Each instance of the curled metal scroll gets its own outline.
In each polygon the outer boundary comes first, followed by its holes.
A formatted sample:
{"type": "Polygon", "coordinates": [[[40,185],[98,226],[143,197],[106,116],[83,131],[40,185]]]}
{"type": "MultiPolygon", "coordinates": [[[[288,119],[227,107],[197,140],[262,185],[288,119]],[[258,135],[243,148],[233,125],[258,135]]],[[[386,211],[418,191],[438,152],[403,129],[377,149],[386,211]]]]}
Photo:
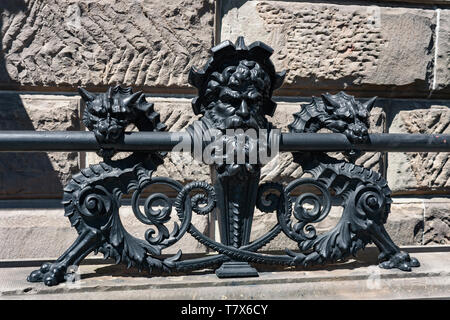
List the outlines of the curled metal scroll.
{"type": "Polygon", "coordinates": [[[181,222],[181,226],[175,221],[171,233],[165,225],[165,224],[170,221],[173,206],[171,201],[165,194],[159,193],[153,193],[148,196],[144,203],[144,213],[142,213],[139,203],[141,195],[145,189],[153,185],[160,184],[168,186],[179,193],[184,187],[178,182],[169,178],[159,177],[154,177],[135,190],[132,197],[132,205],[133,213],[139,221],[147,225],[152,225],[156,227],[158,231],[158,233],[152,228],[147,230],[145,234],[145,238],[151,245],[158,245],[162,248],[166,248],[179,240],[185,233],[188,228],[191,221],[191,215],[186,214],[181,222]],[[157,205],[162,208],[154,210],[153,207],[157,205]]]}
{"type": "Polygon", "coordinates": [[[81,190],[79,195],[79,199],[77,203],[77,207],[80,213],[84,216],[90,218],[98,216],[103,216],[111,214],[114,207],[115,198],[113,196],[105,187],[98,185],[93,187],[89,186],[86,187],[81,190]]]}
{"type": "Polygon", "coordinates": [[[385,219],[387,218],[387,214],[383,216],[383,212],[386,205],[386,198],[382,191],[378,186],[374,185],[362,185],[355,190],[355,215],[360,218],[367,218],[371,220],[378,220],[377,222],[381,223],[385,223],[385,219]]]}
{"type": "Polygon", "coordinates": [[[314,239],[317,235],[314,226],[310,223],[317,223],[321,221],[329,214],[331,207],[331,196],[327,188],[322,183],[310,178],[295,179],[284,190],[287,199],[291,198],[291,192],[298,188],[298,187],[311,186],[319,190],[322,196],[322,198],[313,193],[303,193],[297,197],[293,204],[293,209],[291,201],[285,201],[285,210],[281,211],[279,210],[277,214],[279,224],[286,235],[297,242],[314,239]],[[307,203],[312,204],[313,208],[310,210],[306,210],[303,206],[307,203]],[[298,222],[294,223],[291,220],[291,211],[298,222]]]}
{"type": "Polygon", "coordinates": [[[175,206],[177,210],[178,215],[183,222],[186,218],[186,216],[190,215],[189,211],[189,207],[186,206],[186,200],[190,199],[190,203],[194,212],[201,215],[206,215],[212,212],[216,205],[216,195],[212,186],[207,183],[202,181],[198,182],[192,182],[184,186],[179,192],[175,201],[175,206]],[[190,193],[195,190],[200,191],[200,192],[189,198],[190,193]]]}

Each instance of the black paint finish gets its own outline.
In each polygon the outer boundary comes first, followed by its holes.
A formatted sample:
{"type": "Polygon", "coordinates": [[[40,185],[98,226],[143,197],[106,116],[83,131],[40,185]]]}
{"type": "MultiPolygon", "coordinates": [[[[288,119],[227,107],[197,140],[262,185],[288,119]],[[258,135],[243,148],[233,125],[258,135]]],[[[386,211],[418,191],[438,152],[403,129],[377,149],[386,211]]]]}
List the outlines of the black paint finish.
{"type": "MultiPolygon", "coordinates": [[[[93,132],[75,131],[17,131],[0,131],[0,152],[31,152],[40,151],[44,152],[59,151],[63,152],[78,151],[97,151],[101,148],[113,149],[118,152],[128,152],[139,151],[143,152],[170,151],[183,140],[191,140],[191,135],[187,132],[126,132],[121,140],[115,143],[107,144],[99,144],[93,132]]],[[[344,134],[338,133],[283,133],[278,137],[280,151],[348,151],[352,150],[367,151],[412,152],[450,152],[450,135],[446,134],[435,135],[431,134],[368,134],[368,142],[352,144],[344,134]]]]}
{"type": "MultiPolygon", "coordinates": [[[[239,147],[245,151],[245,162],[212,163],[212,183],[194,181],[184,186],[170,178],[151,177],[164,156],[157,151],[170,151],[183,137],[195,141],[195,135],[213,129],[220,130],[219,145],[236,144],[236,136],[227,134],[227,129],[266,129],[270,133],[275,131],[266,117],[274,114],[276,107],[271,95],[283,82],[285,72],[277,73],[270,59],[272,49],[259,41],[247,45],[240,36],[235,44],[226,41],[212,48],[212,56],[202,70],[191,69],[188,82],[198,89],[198,96],[192,102],[194,113],[201,114],[201,126],[189,126],[186,133],[166,133],[157,113],[141,93],[133,93],[131,88],[111,87],[107,93],[95,95],[81,88],[80,93],[87,105],[83,120],[93,133],[45,133],[33,134],[21,132],[0,133],[0,151],[53,150],[99,150],[105,161],[85,169],[73,177],[64,190],[65,214],[80,235],[74,244],[54,263],[47,263],[29,275],[28,281],[55,285],[69,279],[71,266],[77,265],[91,252],[99,252],[120,262],[153,272],[183,271],[214,267],[219,277],[258,276],[257,272],[249,263],[308,266],[342,260],[373,242],[380,250],[380,267],[409,271],[420,263],[400,250],[392,241],[384,228],[390,210],[391,192],[384,178],[379,173],[353,164],[363,150],[408,151],[450,151],[449,136],[369,134],[368,116],[376,98],[362,104],[343,92],[333,95],[325,94],[300,109],[289,126],[290,133],[280,134],[280,150],[293,152],[295,162],[311,174],[310,178],[297,179],[285,186],[278,183],[260,183],[261,162],[251,163],[247,157],[250,151],[260,147],[255,137],[247,137],[239,147]],[[202,258],[183,260],[181,251],[167,259],[159,258],[164,249],[177,243],[187,233],[218,254],[202,258]],[[119,211],[122,194],[132,194],[133,213],[139,221],[150,226],[143,239],[138,239],[127,232],[120,220],[119,211]],[[201,233],[191,222],[193,214],[209,215],[216,211],[222,240],[218,242],[201,233]],[[266,234],[250,242],[254,208],[277,216],[277,224],[266,234]],[[298,244],[299,251],[286,250],[285,255],[269,255],[256,252],[282,232],[298,244]],[[333,229],[319,235],[313,225],[326,218],[333,203],[343,207],[342,217],[333,229]],[[160,193],[145,194],[144,189],[157,184],[166,186],[177,194],[175,201],[160,193]],[[343,151],[348,160],[330,158],[324,151],[343,151]],[[110,160],[118,151],[135,151],[124,160],[110,160]],[[142,132],[125,134],[125,128],[132,123],[142,132]],[[323,128],[331,130],[333,134],[321,134],[316,132],[323,128]],[[170,222],[174,210],[180,223],[170,222]]],[[[212,156],[221,156],[217,151],[212,156]]]]}

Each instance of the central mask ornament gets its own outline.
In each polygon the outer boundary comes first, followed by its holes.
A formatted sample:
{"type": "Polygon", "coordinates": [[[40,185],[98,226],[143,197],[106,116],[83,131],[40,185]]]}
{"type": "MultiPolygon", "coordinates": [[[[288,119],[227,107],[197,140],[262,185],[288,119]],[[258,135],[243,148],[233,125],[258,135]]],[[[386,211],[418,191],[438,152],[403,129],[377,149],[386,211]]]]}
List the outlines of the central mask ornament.
{"type": "MultiPolygon", "coordinates": [[[[261,159],[251,160],[251,154],[258,150],[262,129],[269,136],[272,125],[267,121],[266,116],[273,116],[277,105],[272,99],[272,92],[281,86],[286,72],[277,73],[270,59],[273,49],[261,42],[254,42],[247,47],[242,36],[234,43],[225,41],[211,49],[213,55],[202,70],[191,69],[188,80],[190,84],[198,89],[198,95],[192,102],[194,114],[201,114],[201,129],[196,131],[193,127],[187,128],[191,133],[201,131],[202,137],[213,129],[220,132],[216,137],[214,143],[218,146],[213,155],[217,159],[223,159],[224,154],[233,156],[231,161],[220,161],[213,165],[213,179],[214,189],[227,201],[218,201],[217,210],[221,242],[231,247],[238,248],[249,243],[252,222],[260,177],[261,159]],[[238,152],[243,152],[244,156],[239,159],[238,152]]],[[[254,276],[258,273],[246,262],[230,261],[223,264],[215,273],[220,277],[226,277],[238,275],[254,276]]]]}

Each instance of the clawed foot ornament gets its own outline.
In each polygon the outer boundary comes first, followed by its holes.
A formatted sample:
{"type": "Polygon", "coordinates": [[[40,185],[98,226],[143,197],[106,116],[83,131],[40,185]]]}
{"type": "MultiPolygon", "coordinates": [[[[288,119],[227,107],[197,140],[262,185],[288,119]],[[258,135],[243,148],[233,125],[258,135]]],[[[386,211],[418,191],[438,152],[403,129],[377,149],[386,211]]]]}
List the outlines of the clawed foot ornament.
{"type": "Polygon", "coordinates": [[[66,279],[66,268],[64,265],[56,263],[54,264],[48,262],[43,264],[39,270],[34,271],[27,277],[27,281],[32,282],[42,282],[48,286],[53,286],[65,281],[66,279]]]}
{"type": "Polygon", "coordinates": [[[382,268],[387,269],[397,268],[403,271],[412,271],[412,267],[419,267],[420,265],[419,261],[416,258],[410,257],[408,253],[401,251],[389,257],[384,257],[386,256],[379,257],[380,264],[378,265],[382,268]]]}
{"type": "MultiPolygon", "coordinates": [[[[211,129],[221,132],[222,145],[232,145],[244,151],[242,164],[235,157],[232,163],[225,162],[219,148],[214,150],[211,158],[223,161],[212,165],[212,185],[205,182],[193,182],[184,186],[172,179],[151,176],[163,161],[164,153],[155,152],[136,152],[121,160],[111,160],[116,151],[111,146],[123,140],[126,126],[133,124],[141,131],[164,131],[166,126],[160,120],[159,115],[141,92],[133,93],[131,88],[113,87],[103,94],[94,94],[80,88],[80,93],[86,104],[83,119],[85,126],[95,134],[104,162],[90,166],[74,176],[64,189],[63,203],[66,215],[79,236],[72,246],[54,263],[46,263],[29,275],[28,280],[51,286],[69,280],[71,266],[76,266],[91,252],[100,252],[120,263],[154,272],[184,271],[222,265],[222,276],[256,275],[254,269],[247,268],[246,263],[257,263],[293,266],[298,265],[307,266],[338,261],[356,253],[370,243],[374,243],[380,250],[380,267],[409,271],[420,263],[400,250],[392,241],[384,228],[390,210],[391,192],[385,180],[379,173],[354,164],[360,153],[352,149],[343,152],[347,160],[339,160],[324,153],[293,152],[294,160],[311,178],[296,179],[286,186],[276,183],[259,184],[263,164],[258,154],[256,163],[249,161],[252,152],[257,150],[261,139],[242,132],[248,129],[265,129],[268,137],[276,130],[266,117],[274,114],[277,105],[272,99],[272,92],[281,86],[286,72],[276,72],[270,57],[273,50],[262,42],[255,42],[248,46],[240,36],[235,44],[225,41],[212,49],[212,57],[201,70],[192,69],[189,75],[189,83],[198,89],[198,96],[192,102],[194,113],[201,115],[198,128],[191,126],[187,129],[193,141],[196,134],[204,134],[211,129]],[[161,259],[162,250],[178,242],[186,233],[190,233],[198,242],[219,253],[205,258],[181,260],[181,251],[169,258],[161,259]],[[132,194],[133,213],[139,221],[152,227],[145,233],[145,240],[136,238],[126,231],[120,219],[119,210],[123,194],[132,194]],[[221,238],[218,242],[201,233],[191,222],[192,214],[209,215],[214,209],[217,214],[221,238]],[[277,223],[268,233],[250,243],[250,235],[255,207],[267,214],[276,213],[277,223]],[[286,255],[269,255],[256,252],[277,236],[281,231],[298,244],[300,254],[286,249],[286,255]],[[337,203],[344,209],[338,224],[328,232],[318,235],[313,225],[327,217],[332,205],[337,203]],[[162,193],[153,193],[141,200],[145,188],[159,183],[177,193],[175,201],[162,193]],[[226,132],[231,129],[241,129],[242,144],[226,132]],[[171,230],[167,225],[173,218],[179,218],[171,230]],[[172,216],[173,208],[177,217],[172,216]]],[[[363,103],[340,91],[337,95],[325,94],[300,108],[289,127],[290,133],[317,133],[321,128],[344,134],[353,145],[368,140],[369,115],[376,98],[363,103]]]]}
{"type": "Polygon", "coordinates": [[[28,276],[27,280],[30,282],[44,282],[45,285],[49,286],[53,286],[66,281],[73,272],[71,268],[75,267],[76,269],[79,264],[89,253],[93,251],[102,244],[102,236],[99,230],[91,228],[85,228],[79,235],[79,236],[72,245],[58,260],[53,263],[47,262],[42,265],[40,269],[34,271],[28,276]]]}

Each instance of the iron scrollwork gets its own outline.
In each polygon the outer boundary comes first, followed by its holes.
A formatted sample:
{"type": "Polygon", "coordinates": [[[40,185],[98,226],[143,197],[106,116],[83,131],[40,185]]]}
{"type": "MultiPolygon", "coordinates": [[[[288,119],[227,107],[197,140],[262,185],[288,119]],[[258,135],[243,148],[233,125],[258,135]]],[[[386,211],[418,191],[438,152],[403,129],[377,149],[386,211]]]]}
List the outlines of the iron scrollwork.
{"type": "MultiPolygon", "coordinates": [[[[184,271],[209,267],[219,267],[215,273],[220,277],[257,276],[257,271],[249,263],[260,263],[293,266],[305,266],[342,260],[372,242],[380,249],[380,266],[384,268],[397,268],[407,271],[419,266],[419,262],[400,250],[392,241],[384,228],[390,210],[391,192],[384,178],[377,172],[358,166],[353,162],[361,155],[355,151],[345,152],[346,160],[339,160],[324,153],[312,152],[294,152],[294,161],[312,177],[296,179],[286,186],[278,183],[260,183],[261,159],[251,160],[251,153],[267,146],[276,129],[265,117],[274,115],[276,104],[272,99],[273,91],[281,86],[286,72],[276,72],[270,58],[273,50],[262,42],[255,42],[247,46],[241,36],[234,44],[227,40],[212,49],[212,57],[202,69],[191,69],[188,82],[198,89],[198,96],[192,100],[193,113],[201,115],[200,124],[192,124],[187,130],[194,142],[200,133],[202,151],[208,146],[203,137],[209,136],[215,147],[211,153],[212,183],[194,182],[184,185],[170,178],[151,176],[163,162],[164,152],[135,152],[123,159],[113,160],[116,151],[110,146],[123,139],[127,126],[134,125],[139,131],[164,131],[166,127],[142,92],[133,93],[131,88],[113,87],[103,94],[93,94],[80,87],[79,92],[86,104],[83,119],[85,126],[94,133],[100,147],[99,154],[105,161],[90,166],[74,176],[64,189],[63,203],[66,215],[79,235],[73,245],[54,263],[46,263],[29,275],[28,281],[44,283],[49,286],[64,282],[68,277],[70,266],[77,265],[91,252],[100,252],[120,263],[154,272],[184,271]],[[188,232],[201,243],[219,254],[209,257],[182,260],[182,251],[168,258],[162,258],[162,251],[178,242],[188,232]],[[118,214],[123,194],[131,194],[132,209],[137,219],[150,227],[142,239],[135,238],[124,227],[118,214]],[[250,235],[255,207],[267,214],[276,214],[277,222],[268,233],[250,243],[250,235]],[[192,223],[192,214],[207,215],[215,212],[219,218],[220,243],[200,232],[192,223]],[[285,255],[270,255],[257,252],[282,232],[297,243],[300,251],[287,250],[285,255]],[[343,207],[343,213],[337,225],[328,232],[319,235],[313,225],[326,218],[335,203],[343,207]],[[177,193],[175,200],[157,191],[147,195],[146,188],[161,183],[177,193]],[[179,222],[168,227],[175,211],[179,222]],[[222,152],[231,145],[233,153],[222,152]],[[243,150],[241,160],[235,153],[243,150]],[[219,133],[211,138],[211,129],[219,133]],[[308,190],[296,194],[300,187],[308,190]],[[250,135],[248,130],[253,130],[257,135],[250,135]]],[[[363,103],[340,91],[337,95],[325,94],[302,107],[288,127],[291,132],[314,132],[325,129],[344,134],[353,144],[368,140],[368,117],[376,98],[363,103]]]]}
{"type": "MultiPolygon", "coordinates": [[[[298,241],[301,251],[314,250],[309,255],[299,254],[294,255],[299,261],[319,263],[331,261],[336,261],[356,252],[373,241],[380,251],[379,259],[381,268],[398,268],[405,271],[410,271],[412,267],[416,267],[420,265],[418,261],[399,249],[393,242],[382,225],[386,223],[392,201],[391,192],[385,179],[377,172],[354,164],[355,160],[362,154],[352,151],[344,153],[348,161],[335,159],[324,153],[294,153],[294,160],[308,172],[312,174],[314,180],[319,182],[334,193],[334,199],[338,200],[343,209],[341,219],[333,229],[325,234],[308,239],[298,241]]],[[[368,118],[376,98],[370,99],[364,103],[358,102],[351,96],[339,91],[336,95],[324,94],[321,98],[313,98],[312,102],[302,108],[300,112],[294,114],[294,121],[289,126],[290,132],[316,132],[323,128],[339,133],[344,133],[351,142],[355,143],[362,142],[368,139],[369,122],[368,118]]],[[[304,223],[308,220],[303,218],[299,220],[304,223]]],[[[289,185],[286,190],[291,190],[289,185]]]]}

